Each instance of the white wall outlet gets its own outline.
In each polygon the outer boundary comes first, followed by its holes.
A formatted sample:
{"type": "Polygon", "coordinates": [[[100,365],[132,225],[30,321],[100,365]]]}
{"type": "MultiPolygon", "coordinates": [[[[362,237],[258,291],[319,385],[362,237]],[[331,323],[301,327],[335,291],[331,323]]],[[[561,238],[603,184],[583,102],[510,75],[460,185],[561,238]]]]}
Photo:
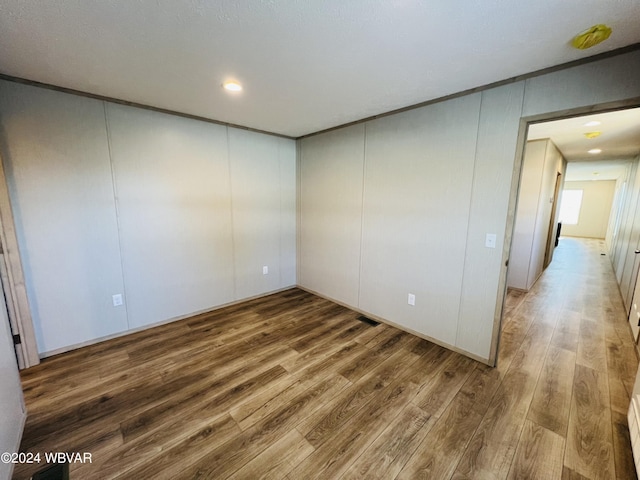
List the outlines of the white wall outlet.
{"type": "Polygon", "coordinates": [[[495,234],[486,234],[485,246],[488,248],[496,248],[497,235],[495,234]]]}
{"type": "Polygon", "coordinates": [[[415,295],[410,293],[408,295],[408,304],[412,306],[415,306],[415,295]]]}
{"type": "Polygon", "coordinates": [[[268,266],[263,266],[262,269],[263,275],[267,275],[268,273],[268,266]]]}
{"type": "Polygon", "coordinates": [[[114,294],[116,295],[112,295],[112,300],[114,308],[115,307],[123,305],[123,299],[122,294],[114,294]]]}

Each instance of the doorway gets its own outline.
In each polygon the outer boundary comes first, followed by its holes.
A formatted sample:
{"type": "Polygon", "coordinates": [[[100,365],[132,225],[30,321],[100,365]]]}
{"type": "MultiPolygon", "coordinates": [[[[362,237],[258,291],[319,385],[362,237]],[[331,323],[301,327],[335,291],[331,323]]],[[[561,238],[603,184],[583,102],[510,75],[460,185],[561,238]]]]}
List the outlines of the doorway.
{"type": "MultiPolygon", "coordinates": [[[[545,268],[552,263],[555,244],[555,232],[561,207],[562,189],[573,182],[596,185],[600,182],[611,182],[612,198],[605,215],[596,222],[591,213],[583,218],[590,227],[597,223],[602,233],[597,235],[603,242],[602,254],[611,259],[621,291],[629,297],[624,306],[630,307],[640,266],[640,254],[635,254],[636,249],[640,251],[640,128],[640,109],[635,105],[626,109],[606,110],[596,113],[577,112],[556,118],[536,118],[529,121],[522,119],[522,146],[520,176],[514,209],[518,212],[523,204],[523,192],[531,191],[531,184],[526,183],[526,156],[533,142],[552,144],[567,161],[567,169],[554,171],[548,166],[548,175],[544,176],[544,160],[539,165],[541,187],[536,192],[535,214],[537,218],[537,225],[544,224],[544,228],[536,233],[536,238],[531,237],[524,250],[527,256],[523,263],[527,269],[523,278],[528,281],[521,290],[528,291],[545,268]],[[540,271],[536,272],[536,241],[545,245],[540,271]]],[[[515,238],[519,220],[516,212],[509,251],[506,287],[513,287],[509,284],[519,260],[513,256],[519,252],[515,238]]],[[[502,317],[512,305],[507,305],[507,288],[503,298],[502,317]]],[[[563,224],[562,235],[566,233],[563,224]]]]}

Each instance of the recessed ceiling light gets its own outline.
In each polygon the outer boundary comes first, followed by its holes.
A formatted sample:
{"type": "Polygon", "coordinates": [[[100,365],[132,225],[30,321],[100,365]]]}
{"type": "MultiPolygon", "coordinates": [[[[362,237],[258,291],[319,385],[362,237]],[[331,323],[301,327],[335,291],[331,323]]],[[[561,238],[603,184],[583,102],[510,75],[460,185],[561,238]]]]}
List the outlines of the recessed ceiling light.
{"type": "Polygon", "coordinates": [[[583,50],[590,48],[608,39],[612,32],[612,30],[609,26],[602,24],[597,24],[575,36],[570,43],[574,48],[583,50]]]}
{"type": "Polygon", "coordinates": [[[584,136],[588,139],[592,139],[600,136],[602,132],[596,131],[592,132],[590,132],[584,133],[584,136]]]}
{"type": "Polygon", "coordinates": [[[588,127],[600,125],[602,123],[599,121],[591,121],[586,123],[583,125],[588,127]]]}
{"type": "Polygon", "coordinates": [[[591,154],[598,154],[602,152],[602,150],[598,148],[593,149],[589,150],[588,149],[588,153],[591,154]]]}
{"type": "Polygon", "coordinates": [[[228,81],[223,84],[223,86],[226,90],[230,91],[237,92],[242,90],[242,86],[237,82],[233,81],[228,81]]]}

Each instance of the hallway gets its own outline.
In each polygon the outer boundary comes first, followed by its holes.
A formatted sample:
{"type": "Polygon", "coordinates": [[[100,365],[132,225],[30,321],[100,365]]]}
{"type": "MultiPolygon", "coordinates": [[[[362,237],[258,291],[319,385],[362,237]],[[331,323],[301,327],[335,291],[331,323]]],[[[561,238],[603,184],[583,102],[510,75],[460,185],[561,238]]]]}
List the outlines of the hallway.
{"type": "Polygon", "coordinates": [[[626,414],[638,363],[631,334],[611,265],[602,240],[562,238],[554,256],[554,260],[528,294],[509,293],[506,306],[497,371],[504,376],[504,381],[473,439],[465,457],[473,451],[472,443],[492,442],[487,436],[501,436],[508,446],[519,434],[519,417],[526,416],[510,471],[510,478],[556,478],[625,479],[636,478],[628,435],[626,414]],[[506,416],[502,426],[491,417],[506,416]],[[482,424],[490,425],[489,431],[483,432],[482,424]]]}

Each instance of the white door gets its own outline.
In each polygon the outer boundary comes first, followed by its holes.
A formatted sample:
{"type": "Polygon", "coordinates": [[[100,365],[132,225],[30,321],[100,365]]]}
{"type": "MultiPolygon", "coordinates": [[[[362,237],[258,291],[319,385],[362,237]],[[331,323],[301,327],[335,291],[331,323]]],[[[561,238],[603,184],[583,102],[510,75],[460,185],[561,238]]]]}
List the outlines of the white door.
{"type": "MultiPolygon", "coordinates": [[[[637,342],[640,331],[639,322],[640,324],[640,290],[639,286],[640,282],[640,275],[638,275],[636,280],[634,293],[633,295],[629,317],[629,322],[631,326],[635,341],[637,342]]],[[[640,256],[640,250],[636,250],[636,257],[640,256]]]]}
{"type": "MultiPolygon", "coordinates": [[[[26,416],[18,368],[3,293],[0,289],[0,454],[7,452],[17,452],[21,439],[24,423],[26,416]]],[[[13,464],[4,462],[4,457],[0,463],[0,479],[10,479],[13,469],[13,464]]]]}

